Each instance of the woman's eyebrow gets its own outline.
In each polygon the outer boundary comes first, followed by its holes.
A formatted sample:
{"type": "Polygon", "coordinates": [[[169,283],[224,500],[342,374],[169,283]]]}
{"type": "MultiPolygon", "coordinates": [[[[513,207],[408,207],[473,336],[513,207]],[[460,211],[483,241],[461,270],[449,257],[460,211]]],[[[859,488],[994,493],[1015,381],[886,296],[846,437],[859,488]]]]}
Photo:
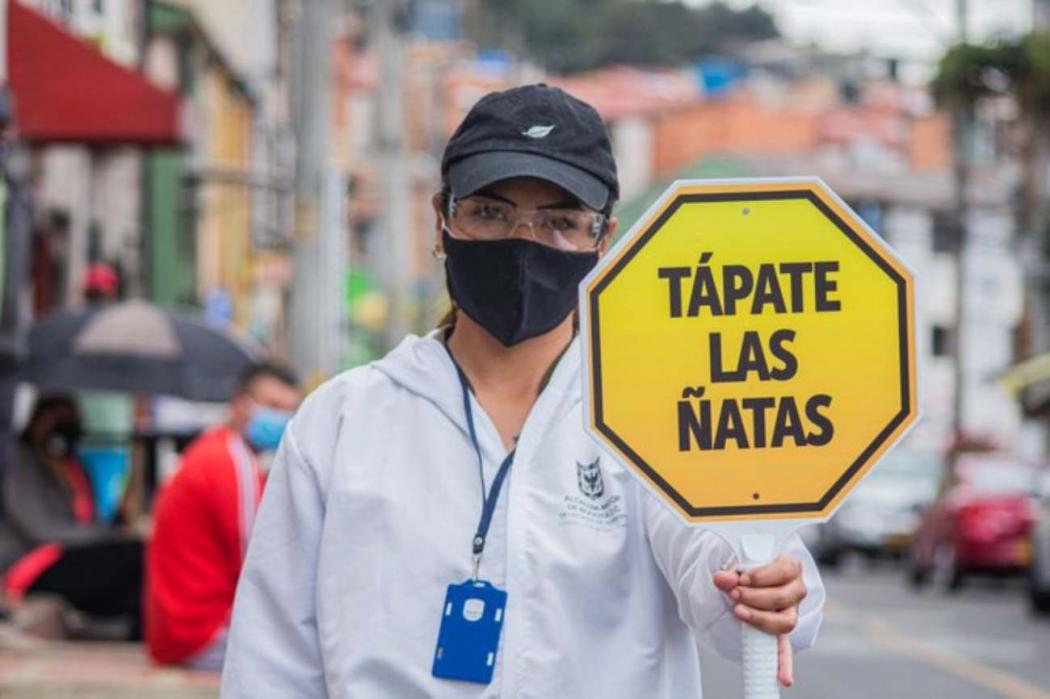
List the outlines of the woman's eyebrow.
{"type": "Polygon", "coordinates": [[[473,195],[498,200],[516,207],[517,203],[488,189],[481,189],[473,195]]]}
{"type": "Polygon", "coordinates": [[[583,207],[579,201],[574,199],[566,199],[554,203],[542,205],[536,208],[541,210],[546,209],[582,209],[583,207]]]}

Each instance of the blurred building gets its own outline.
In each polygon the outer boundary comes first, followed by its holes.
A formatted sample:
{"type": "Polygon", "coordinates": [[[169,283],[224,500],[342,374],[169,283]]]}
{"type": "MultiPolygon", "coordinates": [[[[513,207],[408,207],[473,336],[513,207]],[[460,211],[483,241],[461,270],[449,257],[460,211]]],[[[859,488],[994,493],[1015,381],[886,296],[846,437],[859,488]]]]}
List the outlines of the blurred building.
{"type": "Polygon", "coordinates": [[[152,297],[165,304],[193,303],[214,293],[229,293],[231,314],[234,308],[233,297],[249,274],[251,191],[249,185],[253,100],[242,77],[236,73],[190,12],[173,4],[150,2],[145,34],[146,74],[183,96],[189,141],[188,148],[152,153],[146,168],[150,217],[150,289],[152,297]]]}
{"type": "Polygon", "coordinates": [[[35,223],[31,287],[36,315],[81,303],[81,284],[87,264],[103,260],[119,269],[123,295],[143,296],[165,306],[204,308],[216,323],[231,325],[278,351],[283,350],[291,224],[290,171],[294,152],[288,121],[286,42],[276,13],[285,3],[257,0],[216,3],[144,0],[132,2],[66,2],[54,0],[10,0],[11,72],[16,104],[16,131],[32,152],[35,223]],[[168,108],[164,125],[146,107],[150,99],[168,108]],[[90,90],[79,89],[76,79],[93,84],[90,90]],[[39,96],[47,90],[55,95],[48,103],[39,96]],[[22,24],[47,40],[30,37],[22,24]]]}
{"type": "Polygon", "coordinates": [[[151,84],[134,70],[138,57],[136,47],[140,5],[133,3],[10,2],[7,7],[9,58],[7,67],[15,103],[15,134],[29,146],[33,164],[34,237],[33,242],[33,306],[38,314],[81,301],[83,273],[90,261],[106,261],[119,268],[126,291],[141,294],[143,225],[140,175],[143,149],[179,143],[178,106],[175,97],[151,84]]]}
{"type": "Polygon", "coordinates": [[[151,154],[146,173],[150,214],[150,290],[154,300],[167,305],[201,304],[214,322],[230,324],[277,351],[283,351],[285,327],[284,299],[289,282],[291,144],[287,113],[286,70],[281,69],[274,2],[217,3],[159,2],[150,0],[144,30],[146,74],[182,95],[189,147],[151,154]]]}

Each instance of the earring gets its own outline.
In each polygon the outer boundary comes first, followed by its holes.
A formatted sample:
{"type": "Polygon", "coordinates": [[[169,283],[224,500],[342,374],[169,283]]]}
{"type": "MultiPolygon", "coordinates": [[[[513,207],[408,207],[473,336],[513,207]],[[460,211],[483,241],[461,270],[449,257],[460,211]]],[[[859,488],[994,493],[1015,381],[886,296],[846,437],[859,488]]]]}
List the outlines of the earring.
{"type": "Polygon", "coordinates": [[[439,261],[442,261],[446,259],[446,254],[436,243],[432,250],[432,254],[433,258],[439,261]]]}

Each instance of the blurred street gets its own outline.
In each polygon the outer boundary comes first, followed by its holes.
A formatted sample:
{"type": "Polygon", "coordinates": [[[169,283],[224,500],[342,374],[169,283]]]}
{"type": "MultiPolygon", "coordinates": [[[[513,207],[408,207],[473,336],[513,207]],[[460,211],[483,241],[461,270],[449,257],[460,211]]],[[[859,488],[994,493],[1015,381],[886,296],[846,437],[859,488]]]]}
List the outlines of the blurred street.
{"type": "MultiPolygon", "coordinates": [[[[972,580],[955,595],[929,589],[917,594],[907,587],[900,567],[884,564],[874,567],[864,565],[846,566],[842,572],[823,571],[829,594],[825,620],[815,648],[796,657],[796,687],[782,695],[799,699],[876,698],[1031,699],[1050,699],[1050,619],[1038,619],[1029,613],[1023,586],[1018,581],[972,580]]],[[[739,667],[707,653],[702,657],[705,697],[721,698],[743,696],[739,667]]]]}
{"type": "Polygon", "coordinates": [[[147,660],[140,643],[50,642],[18,638],[0,624],[0,696],[4,699],[178,699],[212,699],[218,696],[219,675],[212,673],[189,673],[183,670],[155,667],[147,660]]]}
{"type": "MultiPolygon", "coordinates": [[[[872,567],[858,562],[838,572],[824,572],[829,594],[826,616],[816,647],[796,658],[796,687],[782,695],[799,699],[868,698],[1050,699],[1050,670],[1045,649],[1050,648],[1050,619],[1038,619],[1029,613],[1023,585],[1016,581],[972,580],[957,595],[931,589],[918,594],[907,588],[901,568],[885,563],[872,567]]],[[[137,646],[126,644],[46,644],[14,652],[0,643],[0,698],[9,699],[88,697],[160,699],[178,697],[201,699],[217,696],[217,676],[151,668],[137,646]]],[[[702,655],[705,697],[719,699],[743,696],[739,667],[710,654],[702,655]]]]}

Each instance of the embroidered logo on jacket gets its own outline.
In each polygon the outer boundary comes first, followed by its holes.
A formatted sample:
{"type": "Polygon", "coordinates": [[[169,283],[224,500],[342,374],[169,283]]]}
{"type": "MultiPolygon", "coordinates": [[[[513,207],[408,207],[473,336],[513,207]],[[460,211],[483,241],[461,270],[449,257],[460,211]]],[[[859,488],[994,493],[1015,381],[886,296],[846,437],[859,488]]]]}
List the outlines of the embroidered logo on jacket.
{"type": "Polygon", "coordinates": [[[595,459],[592,463],[586,464],[576,462],[577,467],[578,485],[582,494],[592,499],[597,499],[601,498],[605,491],[599,457],[595,459]]]}
{"type": "Polygon", "coordinates": [[[615,473],[608,485],[605,480],[605,473],[601,467],[599,455],[592,460],[585,458],[583,462],[576,459],[577,491],[571,490],[570,480],[565,483],[568,491],[563,498],[559,517],[562,524],[583,526],[596,531],[608,532],[626,527],[627,513],[621,492],[622,484],[618,487],[615,473]]]}

